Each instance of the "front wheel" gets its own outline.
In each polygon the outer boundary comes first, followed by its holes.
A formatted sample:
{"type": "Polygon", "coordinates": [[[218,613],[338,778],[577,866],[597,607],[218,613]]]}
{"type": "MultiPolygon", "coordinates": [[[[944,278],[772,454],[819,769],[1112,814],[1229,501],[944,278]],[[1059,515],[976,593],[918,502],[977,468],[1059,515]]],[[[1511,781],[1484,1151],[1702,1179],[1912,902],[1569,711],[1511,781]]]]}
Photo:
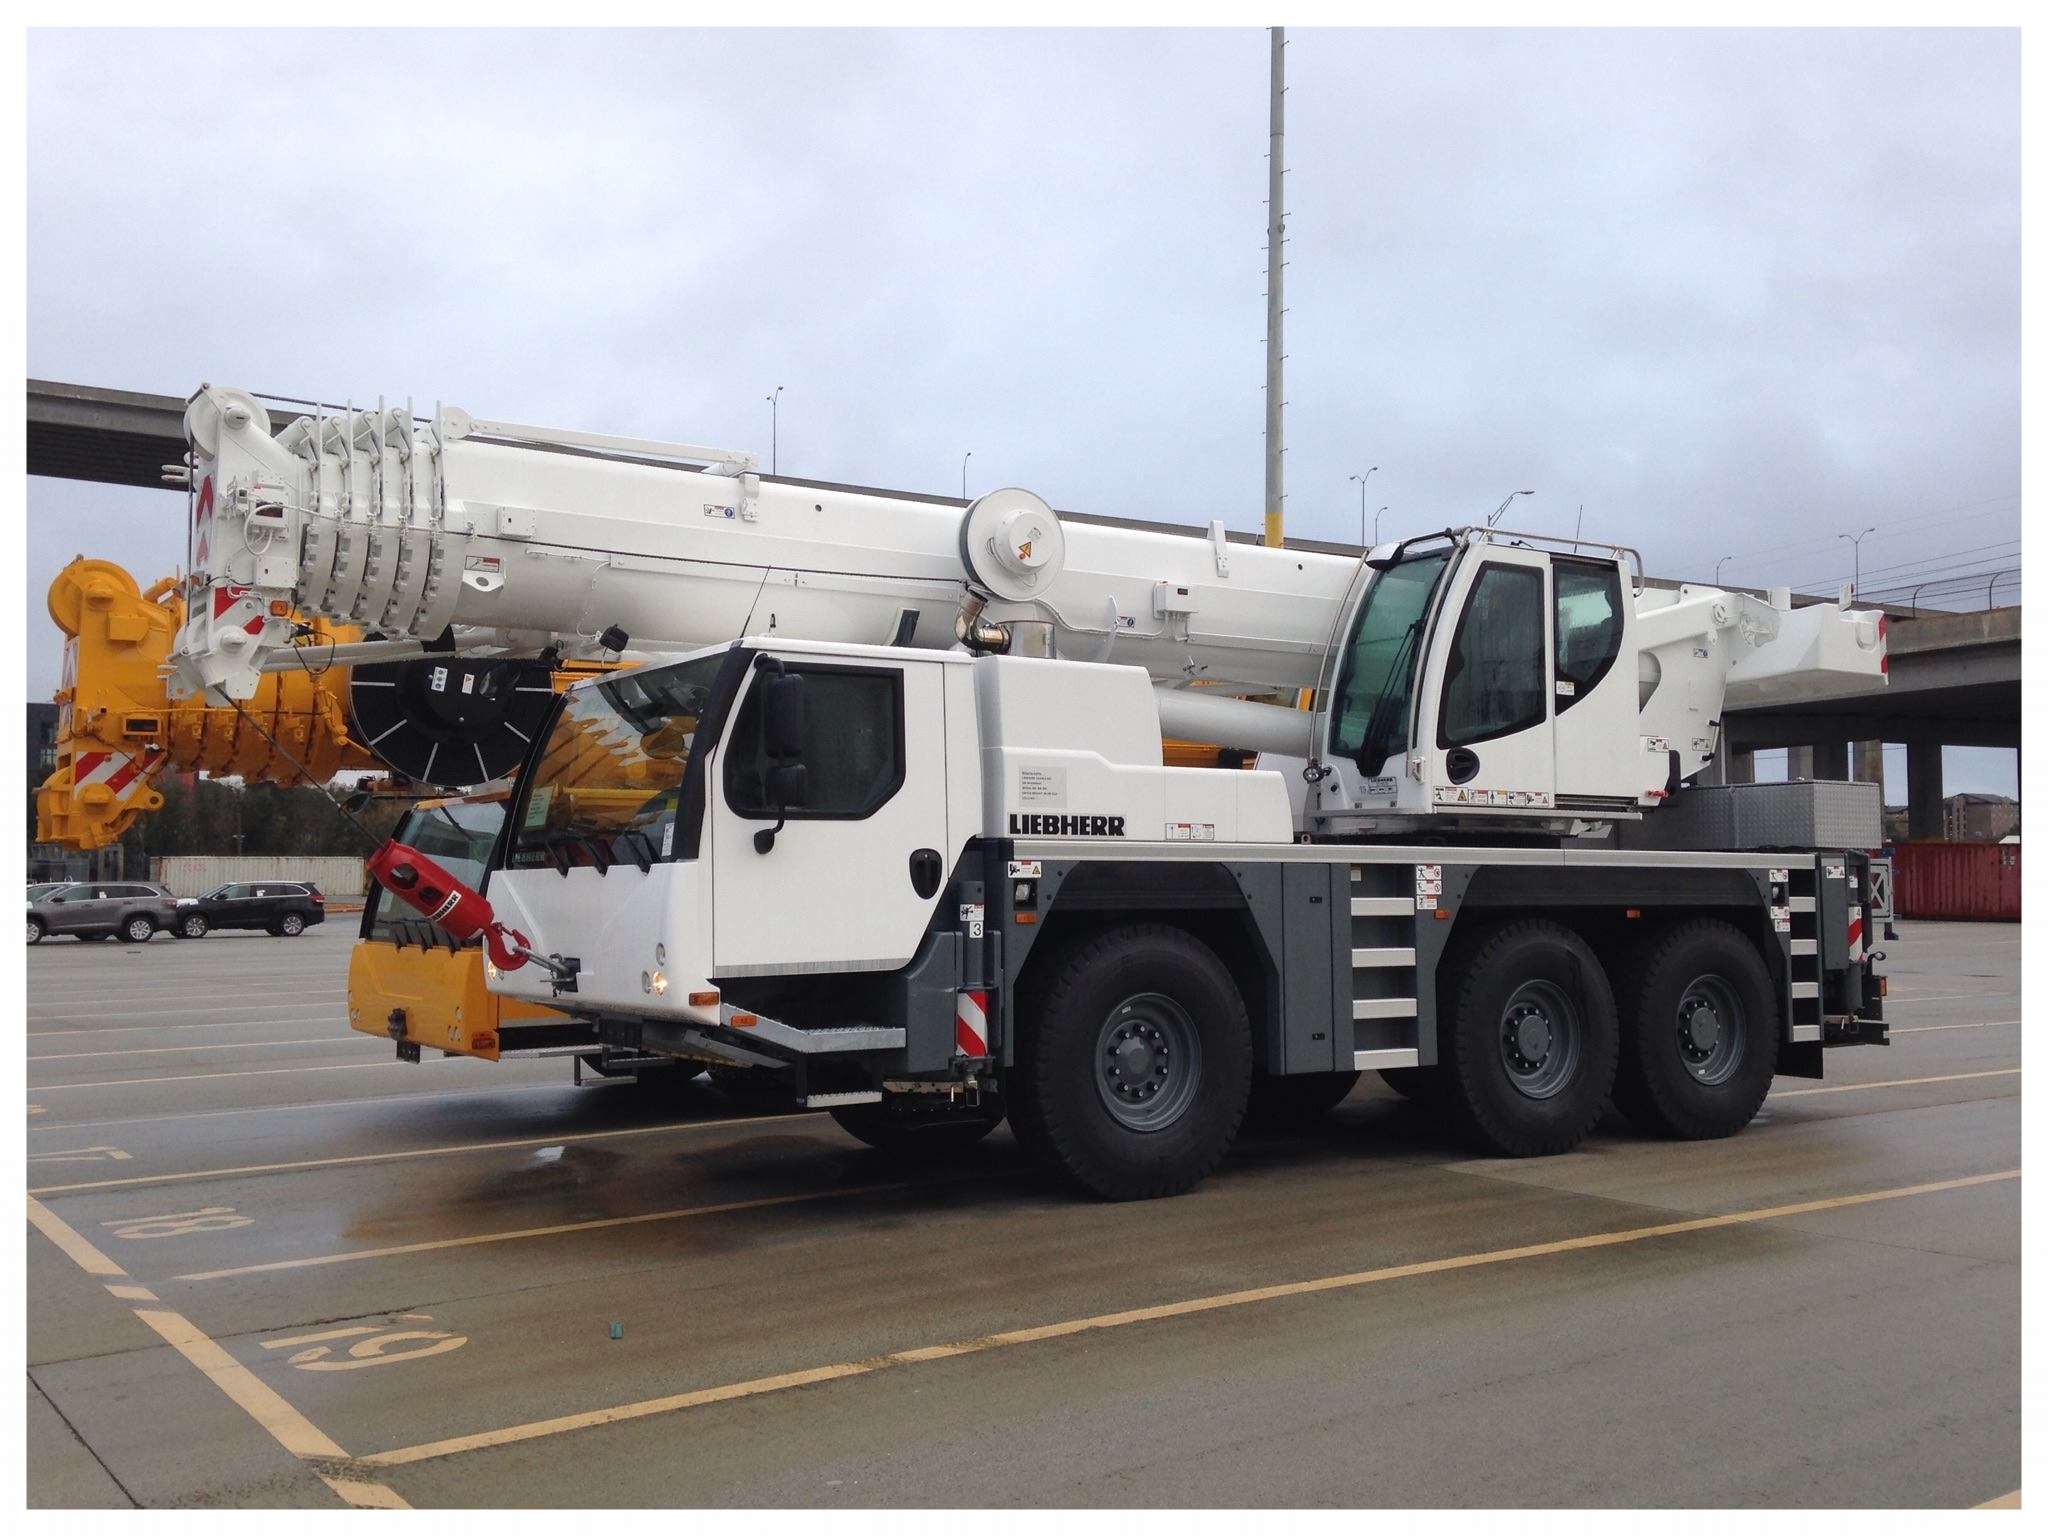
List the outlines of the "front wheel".
{"type": "Polygon", "coordinates": [[[1002,1107],[987,1099],[972,1108],[952,1105],[941,1095],[901,1094],[886,1096],[881,1102],[838,1106],[828,1112],[841,1128],[870,1147],[888,1154],[961,1151],[980,1142],[1004,1120],[1002,1107]],[[912,1102],[921,1099],[933,1101],[928,1105],[912,1102]]]}
{"type": "Polygon", "coordinates": [[[204,916],[197,913],[190,913],[181,917],[175,930],[178,936],[187,939],[198,939],[204,937],[208,931],[208,925],[204,916]]]}
{"type": "Polygon", "coordinates": [[[1016,1069],[1006,1083],[1013,1127],[1032,1155],[1103,1198],[1126,1200],[1181,1194],[1211,1172],[1227,1152],[1243,1118],[1251,1081],[1252,1043],[1247,1011],[1231,974],[1211,949],[1184,930],[1157,924],[1136,924],[1107,930],[1037,957],[1020,1002],[1016,1069]]]}
{"type": "Polygon", "coordinates": [[[1452,1001],[1440,1046],[1443,1096],[1449,1108],[1488,1151],[1519,1157],[1559,1153],[1581,1142],[1599,1118],[1615,1082],[1620,1034],[1613,995],[1601,964],[1582,938],[1559,923],[1521,920],[1484,932],[1446,961],[1438,992],[1452,1001]]]}
{"type": "Polygon", "coordinates": [[[124,938],[130,943],[145,943],[153,936],[155,929],[153,922],[146,916],[137,915],[127,919],[123,925],[122,932],[124,938]]]}
{"type": "Polygon", "coordinates": [[[1654,946],[1624,990],[1621,1062],[1614,1093],[1617,1106],[1642,1131],[1686,1139],[1727,1137],[1747,1125],[1761,1106],[1774,1078],[1779,1016],[1771,975],[1757,951],[1734,927],[1716,920],[1679,925],[1654,946]]]}
{"type": "Polygon", "coordinates": [[[30,916],[27,920],[27,943],[32,945],[40,942],[46,932],[43,923],[38,917],[30,916]]]}

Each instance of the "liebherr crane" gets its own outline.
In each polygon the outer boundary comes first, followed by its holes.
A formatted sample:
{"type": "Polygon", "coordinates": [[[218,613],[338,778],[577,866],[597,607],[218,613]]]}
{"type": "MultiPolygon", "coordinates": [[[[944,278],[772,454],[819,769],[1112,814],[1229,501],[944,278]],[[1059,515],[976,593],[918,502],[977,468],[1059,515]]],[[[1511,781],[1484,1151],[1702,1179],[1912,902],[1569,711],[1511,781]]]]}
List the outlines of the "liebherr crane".
{"type": "Polygon", "coordinates": [[[1136,1198],[1188,1188],[1225,1153],[1253,1090],[1304,1115],[1335,1101],[1369,1067],[1435,1102],[1493,1151],[1525,1156],[1575,1145],[1611,1096],[1646,1127],[1689,1137],[1728,1135],[1751,1119],[1776,1071],[1818,1075],[1822,1045],[1883,1039],[1865,860],[1854,849],[1623,848],[1626,826],[1662,816],[1719,749],[1724,708],[1883,686],[1885,633],[1879,614],[1701,588],[1651,589],[1626,548],[1471,527],[1375,548],[1362,559],[1070,520],[1014,488],[960,503],[778,483],[742,453],[387,408],[293,421],[277,434],[253,397],[209,386],[187,409],[194,598],[173,650],[173,690],[242,699],[291,658],[297,613],[375,632],[336,657],[658,654],[658,659],[570,689],[534,737],[476,889],[413,847],[382,849],[370,867],[448,943],[483,943],[492,993],[558,1009],[594,1051],[768,1067],[863,1140],[938,1146],[974,1139],[1006,1116],[1033,1151],[1099,1195],[1136,1198]],[[1167,734],[1258,750],[1277,766],[1240,773],[1164,766],[1167,734]],[[1313,689],[1312,710],[1218,695],[1313,689]]]}

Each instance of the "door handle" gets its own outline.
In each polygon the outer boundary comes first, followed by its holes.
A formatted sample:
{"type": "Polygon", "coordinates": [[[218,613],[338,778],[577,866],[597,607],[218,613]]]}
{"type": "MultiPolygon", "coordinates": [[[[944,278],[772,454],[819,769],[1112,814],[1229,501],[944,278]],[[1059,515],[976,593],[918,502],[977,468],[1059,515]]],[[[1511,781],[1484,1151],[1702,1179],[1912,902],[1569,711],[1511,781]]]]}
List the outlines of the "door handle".
{"type": "Polygon", "coordinates": [[[919,848],[909,855],[909,872],[914,891],[920,899],[929,899],[937,893],[943,878],[943,863],[937,849],[919,848]]]}
{"type": "Polygon", "coordinates": [[[1477,775],[1480,765],[1478,755],[1469,748],[1452,748],[1446,755],[1445,763],[1446,771],[1453,784],[1465,784],[1477,775]]]}

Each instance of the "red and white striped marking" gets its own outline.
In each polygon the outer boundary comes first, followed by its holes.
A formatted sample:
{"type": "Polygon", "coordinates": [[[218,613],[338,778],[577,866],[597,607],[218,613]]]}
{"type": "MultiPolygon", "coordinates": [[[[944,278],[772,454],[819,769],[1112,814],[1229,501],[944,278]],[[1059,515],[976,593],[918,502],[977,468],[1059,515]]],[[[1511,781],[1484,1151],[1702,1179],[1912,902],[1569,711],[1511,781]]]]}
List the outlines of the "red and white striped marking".
{"type": "Polygon", "coordinates": [[[1864,946],[1863,920],[1860,914],[1850,917],[1848,927],[1848,956],[1850,963],[1857,963],[1862,959],[1864,946]]]}
{"type": "Polygon", "coordinates": [[[161,750],[153,749],[138,758],[116,751],[99,751],[80,754],[73,762],[73,791],[95,784],[103,784],[118,797],[139,780],[146,780],[166,755],[161,750]]]}
{"type": "Polygon", "coordinates": [[[970,1057],[988,1056],[987,995],[985,991],[960,991],[956,995],[956,1053],[970,1057]]]}

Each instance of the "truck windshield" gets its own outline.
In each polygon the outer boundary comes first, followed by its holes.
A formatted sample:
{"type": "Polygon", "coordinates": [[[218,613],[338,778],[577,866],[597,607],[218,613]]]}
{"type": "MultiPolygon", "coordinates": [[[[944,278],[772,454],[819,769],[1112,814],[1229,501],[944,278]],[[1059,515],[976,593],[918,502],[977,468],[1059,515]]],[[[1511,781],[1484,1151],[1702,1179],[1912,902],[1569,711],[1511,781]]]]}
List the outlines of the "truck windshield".
{"type": "Polygon", "coordinates": [[[723,651],[665,668],[625,674],[568,693],[531,774],[509,857],[510,867],[524,868],[664,859],[678,854],[676,822],[682,787],[700,720],[710,708],[714,687],[730,653],[723,651]]]}
{"type": "MultiPolygon", "coordinates": [[[[407,813],[394,834],[395,839],[428,855],[473,889],[484,888],[490,855],[505,821],[508,796],[501,791],[486,798],[444,802],[415,808],[407,813]]],[[[387,942],[435,944],[448,942],[446,934],[378,886],[373,891],[364,936],[387,942]]]]}
{"type": "Polygon", "coordinates": [[[1360,614],[1337,681],[1335,706],[1337,718],[1332,740],[1332,754],[1351,758],[1365,776],[1379,775],[1388,757],[1407,750],[1411,699],[1422,630],[1435,589],[1452,553],[1444,550],[1405,561],[1377,574],[1361,603],[1360,614]]]}

